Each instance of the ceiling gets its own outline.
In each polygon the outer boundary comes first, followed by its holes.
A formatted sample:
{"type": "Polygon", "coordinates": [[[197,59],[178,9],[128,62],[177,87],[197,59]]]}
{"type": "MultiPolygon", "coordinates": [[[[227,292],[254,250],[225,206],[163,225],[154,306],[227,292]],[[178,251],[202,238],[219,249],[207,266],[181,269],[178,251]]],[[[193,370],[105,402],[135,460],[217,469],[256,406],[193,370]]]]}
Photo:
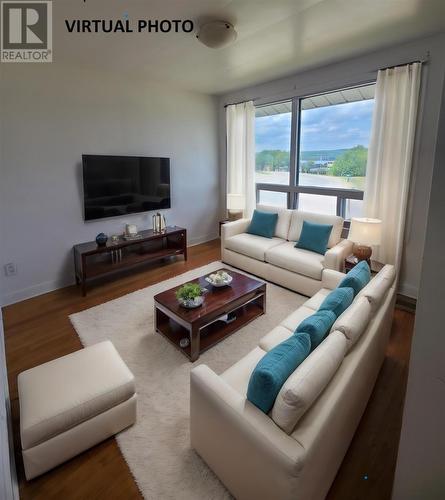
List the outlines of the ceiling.
{"type": "MultiPolygon", "coordinates": [[[[341,104],[373,99],[375,95],[375,83],[367,85],[363,85],[358,87],[344,89],[332,92],[320,94],[313,96],[306,97],[300,101],[302,110],[305,110],[341,104]]],[[[255,113],[256,117],[262,117],[286,113],[290,113],[292,109],[292,101],[287,101],[261,106],[255,106],[255,113]]]]}
{"type": "Polygon", "coordinates": [[[61,64],[78,65],[123,72],[195,91],[218,94],[294,73],[299,70],[324,64],[439,31],[445,31],[445,0],[175,0],[59,0],[54,3],[54,60],[61,64]],[[65,27],[65,19],[122,19],[127,15],[134,24],[139,19],[191,19],[197,24],[203,20],[218,19],[233,22],[238,33],[237,42],[220,49],[211,49],[201,44],[192,33],[153,33],[85,34],[68,33],[65,27]]]}

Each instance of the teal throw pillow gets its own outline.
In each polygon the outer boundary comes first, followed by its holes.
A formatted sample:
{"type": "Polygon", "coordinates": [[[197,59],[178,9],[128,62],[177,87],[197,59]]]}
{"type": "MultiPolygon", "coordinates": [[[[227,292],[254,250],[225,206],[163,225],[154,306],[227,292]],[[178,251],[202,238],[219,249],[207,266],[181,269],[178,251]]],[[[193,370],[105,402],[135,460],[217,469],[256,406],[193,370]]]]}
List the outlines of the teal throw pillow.
{"type": "Polygon", "coordinates": [[[252,219],[247,230],[247,233],[255,235],[262,236],[267,238],[271,238],[275,235],[275,230],[278,218],[278,213],[272,213],[255,210],[253,214],[252,219]]]}
{"type": "Polygon", "coordinates": [[[362,261],[353,267],[354,268],[349,271],[339,284],[338,287],[352,287],[356,296],[362,288],[363,288],[368,284],[371,278],[371,273],[369,265],[366,261],[362,261]]]}
{"type": "Polygon", "coordinates": [[[349,287],[338,287],[329,293],[320,306],[318,311],[325,310],[329,310],[333,311],[336,316],[340,316],[351,304],[354,298],[355,293],[353,288],[349,287]]]}
{"type": "Polygon", "coordinates": [[[319,310],[312,315],[306,318],[300,323],[296,329],[295,334],[306,333],[309,335],[311,343],[311,352],[319,345],[329,332],[337,317],[333,311],[327,310],[319,310]]]}
{"type": "Polygon", "coordinates": [[[289,377],[308,355],[310,351],[311,343],[309,336],[305,333],[300,334],[295,334],[272,349],[261,359],[253,371],[249,381],[247,393],[247,399],[262,411],[267,414],[272,408],[276,398],[281,388],[289,377]]]}
{"type": "Polygon", "coordinates": [[[333,226],[331,225],[312,223],[307,221],[303,221],[303,225],[299,239],[295,246],[295,247],[312,251],[324,255],[326,252],[328,243],[333,226]]]}

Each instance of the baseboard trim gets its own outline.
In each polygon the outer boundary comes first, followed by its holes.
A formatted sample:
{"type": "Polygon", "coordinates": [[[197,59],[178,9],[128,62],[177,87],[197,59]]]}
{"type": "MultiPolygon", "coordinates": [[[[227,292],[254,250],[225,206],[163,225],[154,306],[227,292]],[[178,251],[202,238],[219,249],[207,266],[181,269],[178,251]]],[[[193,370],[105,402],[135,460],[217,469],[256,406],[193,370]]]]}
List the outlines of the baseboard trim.
{"type": "Polygon", "coordinates": [[[415,298],[401,294],[399,294],[401,293],[397,294],[396,303],[396,308],[404,310],[410,312],[415,313],[416,309],[417,300],[415,298]]]}
{"type": "Polygon", "coordinates": [[[196,246],[196,245],[208,242],[219,238],[218,234],[216,231],[215,233],[211,233],[206,235],[194,237],[195,238],[190,238],[188,242],[188,247],[196,246]]]}
{"type": "Polygon", "coordinates": [[[75,282],[74,277],[69,278],[71,279],[49,281],[45,282],[13,292],[9,294],[4,294],[1,298],[1,306],[6,306],[41,295],[58,289],[73,285],[75,282]]]}
{"type": "MultiPolygon", "coordinates": [[[[74,275],[69,278],[58,280],[48,281],[7,294],[3,294],[0,298],[0,306],[6,306],[10,305],[59,289],[70,286],[75,284],[74,275]]],[[[188,244],[189,247],[204,243],[218,238],[217,232],[199,236],[189,239],[188,244]]]]}

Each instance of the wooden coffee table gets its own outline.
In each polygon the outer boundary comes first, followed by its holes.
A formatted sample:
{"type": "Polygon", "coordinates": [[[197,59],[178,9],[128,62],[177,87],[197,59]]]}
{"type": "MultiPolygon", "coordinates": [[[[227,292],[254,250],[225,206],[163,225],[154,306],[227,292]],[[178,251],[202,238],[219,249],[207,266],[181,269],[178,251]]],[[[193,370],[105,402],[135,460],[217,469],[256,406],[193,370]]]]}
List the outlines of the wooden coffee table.
{"type": "Polygon", "coordinates": [[[178,303],[175,293],[179,286],[158,294],[154,298],[155,306],[155,323],[156,331],[163,335],[176,347],[193,362],[198,359],[200,354],[235,332],[259,316],[265,313],[266,301],[266,283],[249,277],[231,270],[226,270],[233,278],[231,285],[219,288],[214,287],[205,281],[206,275],[192,281],[208,289],[203,305],[194,309],[186,309],[178,303]],[[189,345],[184,348],[180,347],[180,339],[189,338],[189,345]],[[228,314],[226,321],[217,319],[228,314]]]}

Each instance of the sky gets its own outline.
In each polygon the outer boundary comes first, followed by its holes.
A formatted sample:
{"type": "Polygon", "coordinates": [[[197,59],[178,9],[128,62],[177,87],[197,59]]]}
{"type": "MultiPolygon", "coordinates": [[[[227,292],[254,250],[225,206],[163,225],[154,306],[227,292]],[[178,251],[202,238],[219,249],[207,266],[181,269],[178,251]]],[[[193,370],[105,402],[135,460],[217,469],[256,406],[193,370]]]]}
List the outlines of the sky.
{"type": "MultiPolygon", "coordinates": [[[[301,111],[301,150],[305,151],[349,148],[359,145],[368,146],[372,119],[373,100],[361,101],[301,111]]],[[[290,113],[256,118],[256,152],[268,149],[290,150],[290,139],[291,117],[290,113]]]]}

